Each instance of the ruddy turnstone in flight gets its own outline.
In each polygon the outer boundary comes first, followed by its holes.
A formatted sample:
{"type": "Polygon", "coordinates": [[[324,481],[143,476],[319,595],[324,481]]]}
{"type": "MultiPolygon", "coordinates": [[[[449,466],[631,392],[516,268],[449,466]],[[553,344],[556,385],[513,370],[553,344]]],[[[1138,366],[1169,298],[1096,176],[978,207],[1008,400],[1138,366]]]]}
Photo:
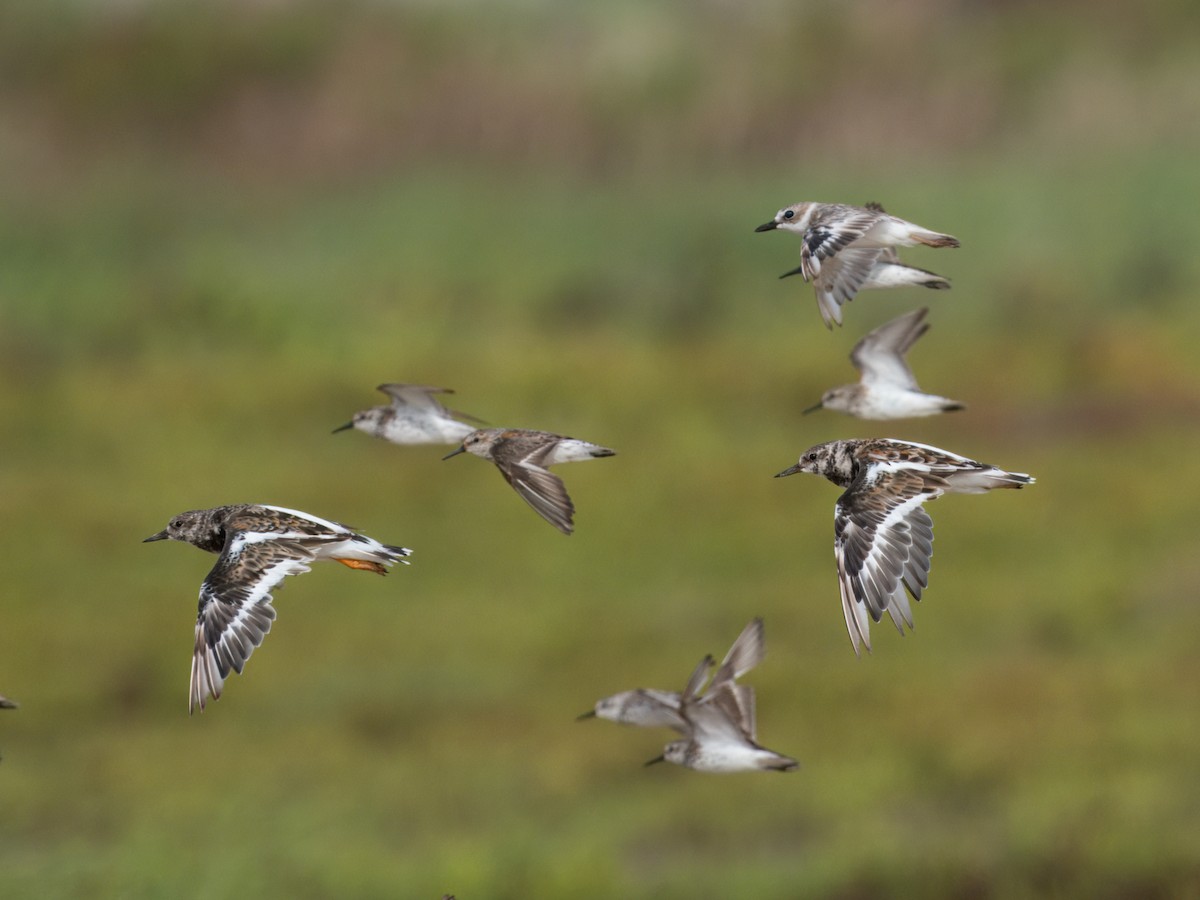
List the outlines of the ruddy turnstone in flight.
{"type": "Polygon", "coordinates": [[[220,557],[201,585],[190,684],[189,713],[197,706],[203,711],[208,695],[219,700],[223,684],[231,669],[241,674],[247,659],[262,641],[275,617],[271,591],[287,576],[307,572],[314,560],[331,559],[353,568],[386,574],[386,568],[410,555],[410,549],[381,543],[340,524],[301,511],[263,504],[241,504],[184,512],[172,518],[165,529],[145,539],[144,543],[168,539],[186,542],[220,557]]]}
{"type": "Polygon", "coordinates": [[[1020,489],[1036,480],[1027,474],[1009,472],[935,447],[886,438],[859,440],[837,440],[819,444],[805,451],[796,464],[776,474],[778,478],[801,472],[822,475],[845,490],[835,505],[835,555],[845,622],[856,654],[862,644],[870,651],[869,624],[888,612],[900,633],[914,625],[906,591],[918,602],[928,582],[934,525],[922,505],[944,493],[983,493],[994,488],[1020,489]]]}
{"type": "Polygon", "coordinates": [[[474,418],[464,414],[446,409],[434,395],[454,393],[450,389],[428,386],[404,384],[382,384],[377,389],[392,398],[389,405],[372,407],[355,413],[351,421],[335,429],[334,433],[353,428],[394,443],[404,445],[427,444],[452,444],[460,442],[478,426],[461,422],[453,417],[474,418]]]}
{"type": "Polygon", "coordinates": [[[697,666],[680,696],[679,713],[685,725],[685,738],[667,744],[662,755],[649,761],[645,765],[666,761],[699,771],[718,773],[764,770],[787,771],[797,768],[798,761],[761,746],[756,739],[755,693],[752,687],[735,683],[735,664],[727,657],[703,694],[701,688],[714,664],[712,657],[707,655],[697,666]]]}
{"type": "MultiPolygon", "coordinates": [[[[596,717],[620,723],[645,727],[667,727],[688,735],[690,728],[680,712],[681,696],[679,692],[650,689],[636,689],[603,698],[595,703],[594,709],[577,716],[579,720],[596,717]]],[[[755,618],[743,630],[733,644],[722,662],[722,668],[729,667],[735,680],[759,664],[765,652],[762,618],[755,618]]]]}
{"type": "Polygon", "coordinates": [[[803,411],[807,414],[823,408],[837,410],[859,418],[881,420],[923,416],[963,409],[963,404],[946,398],[922,392],[903,356],[930,327],[924,320],[929,309],[921,308],[881,325],[859,340],[850,354],[851,362],[861,374],[860,383],[843,385],[826,391],[819,403],[803,411]]]}
{"type": "Polygon", "coordinates": [[[780,209],[774,219],[757,227],[756,232],[780,229],[802,234],[801,266],[781,277],[799,273],[814,286],[819,309],[827,327],[842,323],[841,305],[852,300],[860,289],[918,285],[936,289],[949,288],[948,280],[936,274],[901,263],[893,248],[899,246],[959,247],[959,241],[952,236],[935,232],[888,214],[875,202],[862,207],[839,204],[803,202],[780,209]]]}
{"type": "Polygon", "coordinates": [[[518,429],[485,428],[476,430],[465,437],[461,445],[442,459],[448,459],[460,453],[467,452],[493,462],[512,487],[537,513],[565,534],[570,535],[573,531],[574,506],[560,478],[549,471],[548,467],[555,464],[616,455],[615,451],[589,442],[542,431],[518,429]]]}

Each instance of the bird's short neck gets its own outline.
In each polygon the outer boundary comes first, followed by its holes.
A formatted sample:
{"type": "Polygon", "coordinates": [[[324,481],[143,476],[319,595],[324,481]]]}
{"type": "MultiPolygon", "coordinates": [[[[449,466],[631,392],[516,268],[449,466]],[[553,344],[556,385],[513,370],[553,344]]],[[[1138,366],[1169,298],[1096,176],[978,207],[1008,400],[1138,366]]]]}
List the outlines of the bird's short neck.
{"type": "Polygon", "coordinates": [[[828,459],[825,474],[830,481],[842,487],[848,487],[858,474],[858,464],[854,452],[858,442],[847,441],[834,448],[828,459]]]}
{"type": "Polygon", "coordinates": [[[226,540],[226,529],[224,523],[234,507],[219,507],[209,511],[202,528],[198,529],[191,543],[198,548],[208,552],[219,553],[223,550],[226,540]]]}

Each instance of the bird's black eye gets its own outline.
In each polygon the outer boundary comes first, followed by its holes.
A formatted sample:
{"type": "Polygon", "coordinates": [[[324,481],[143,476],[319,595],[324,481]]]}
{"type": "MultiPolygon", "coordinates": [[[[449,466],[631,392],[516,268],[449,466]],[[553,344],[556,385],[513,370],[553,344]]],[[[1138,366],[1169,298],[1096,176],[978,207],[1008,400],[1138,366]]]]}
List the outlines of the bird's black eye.
{"type": "Polygon", "coordinates": [[[783,215],[783,219],[789,219],[793,218],[795,214],[793,210],[787,210],[783,215]]]}

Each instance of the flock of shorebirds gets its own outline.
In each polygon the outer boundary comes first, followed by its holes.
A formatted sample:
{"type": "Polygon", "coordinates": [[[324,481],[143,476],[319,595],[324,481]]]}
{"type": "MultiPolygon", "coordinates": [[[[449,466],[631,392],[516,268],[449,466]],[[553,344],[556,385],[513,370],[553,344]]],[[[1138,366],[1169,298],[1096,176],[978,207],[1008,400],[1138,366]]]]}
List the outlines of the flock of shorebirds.
{"type": "MultiPolygon", "coordinates": [[[[830,441],[812,447],[776,478],[800,472],[821,475],[844,489],[835,506],[835,559],[843,611],[854,651],[870,647],[869,626],[888,614],[901,634],[913,625],[909,596],[918,601],[927,585],[934,533],[923,504],[945,493],[982,493],[994,488],[1021,488],[1035,480],[931,446],[887,438],[830,441]]],[[[297,510],[265,504],[240,504],[180,513],[145,541],[179,540],[219,556],[201,586],[190,682],[189,712],[219,697],[231,670],[239,674],[275,619],[271,593],[286,576],[307,572],[312,561],[327,559],[381,574],[410,555],[410,549],[379,542],[344,525],[297,510]]],[[[702,771],[792,770],[798,762],[757,744],[754,689],[737,681],[764,657],[763,622],[756,618],[747,625],[719,666],[706,655],[680,692],[639,688],[601,699],[584,715],[639,726],[671,728],[680,733],[652,763],[664,760],[702,771]]],[[[574,505],[552,465],[615,455],[613,449],[546,431],[483,427],[473,417],[447,409],[438,399],[449,389],[409,384],[380,385],[391,402],[358,412],[334,432],[355,429],[400,445],[458,444],[444,459],[466,452],[491,461],[517,493],[546,521],[568,536],[574,531],[574,505]]],[[[801,266],[781,277],[799,274],[812,285],[826,327],[842,323],[842,307],[862,289],[907,286],[950,287],[945,277],[900,262],[896,246],[959,247],[958,240],[887,214],[879,204],[856,206],[805,202],[783,208],[756,231],[783,230],[801,235],[801,266]]],[[[861,380],[827,391],[816,406],[875,421],[925,416],[964,408],[958,401],[920,391],[904,355],[928,329],[926,309],[918,309],[884,324],[861,339],[850,354],[861,380]]],[[[0,696],[0,708],[15,706],[0,696]]]]}

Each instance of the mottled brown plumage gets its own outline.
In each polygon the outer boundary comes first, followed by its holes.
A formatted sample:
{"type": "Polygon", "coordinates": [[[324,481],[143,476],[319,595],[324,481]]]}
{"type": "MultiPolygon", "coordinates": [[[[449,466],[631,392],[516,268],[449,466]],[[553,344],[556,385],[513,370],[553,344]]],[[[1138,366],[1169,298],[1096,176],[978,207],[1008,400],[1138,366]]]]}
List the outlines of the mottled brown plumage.
{"type": "Polygon", "coordinates": [[[548,432],[525,429],[484,428],[474,431],[465,438],[459,448],[446,455],[444,459],[466,452],[492,461],[506,480],[537,513],[565,534],[570,535],[573,531],[574,506],[561,479],[547,469],[550,465],[616,455],[615,451],[589,442],[548,432]]]}
{"type": "Polygon", "coordinates": [[[219,699],[224,681],[231,671],[241,673],[247,660],[269,631],[276,614],[271,604],[273,589],[287,576],[309,571],[309,563],[319,559],[330,559],[352,567],[385,574],[387,567],[411,554],[408,548],[382,544],[343,525],[296,510],[267,505],[243,504],[184,512],[173,518],[165,529],[145,539],[151,541],[170,539],[189,543],[220,556],[200,587],[188,711],[203,710],[208,696],[219,699]]]}
{"type": "Polygon", "coordinates": [[[981,493],[994,488],[1020,488],[1035,481],[1030,475],[1011,472],[927,445],[882,438],[878,439],[830,441],[808,449],[796,464],[777,474],[776,478],[802,472],[820,475],[846,489],[835,505],[835,555],[844,616],[856,655],[863,644],[870,652],[869,623],[887,612],[901,634],[914,625],[908,595],[919,601],[928,583],[933,538],[932,521],[921,505],[947,492],[981,493]]]}

